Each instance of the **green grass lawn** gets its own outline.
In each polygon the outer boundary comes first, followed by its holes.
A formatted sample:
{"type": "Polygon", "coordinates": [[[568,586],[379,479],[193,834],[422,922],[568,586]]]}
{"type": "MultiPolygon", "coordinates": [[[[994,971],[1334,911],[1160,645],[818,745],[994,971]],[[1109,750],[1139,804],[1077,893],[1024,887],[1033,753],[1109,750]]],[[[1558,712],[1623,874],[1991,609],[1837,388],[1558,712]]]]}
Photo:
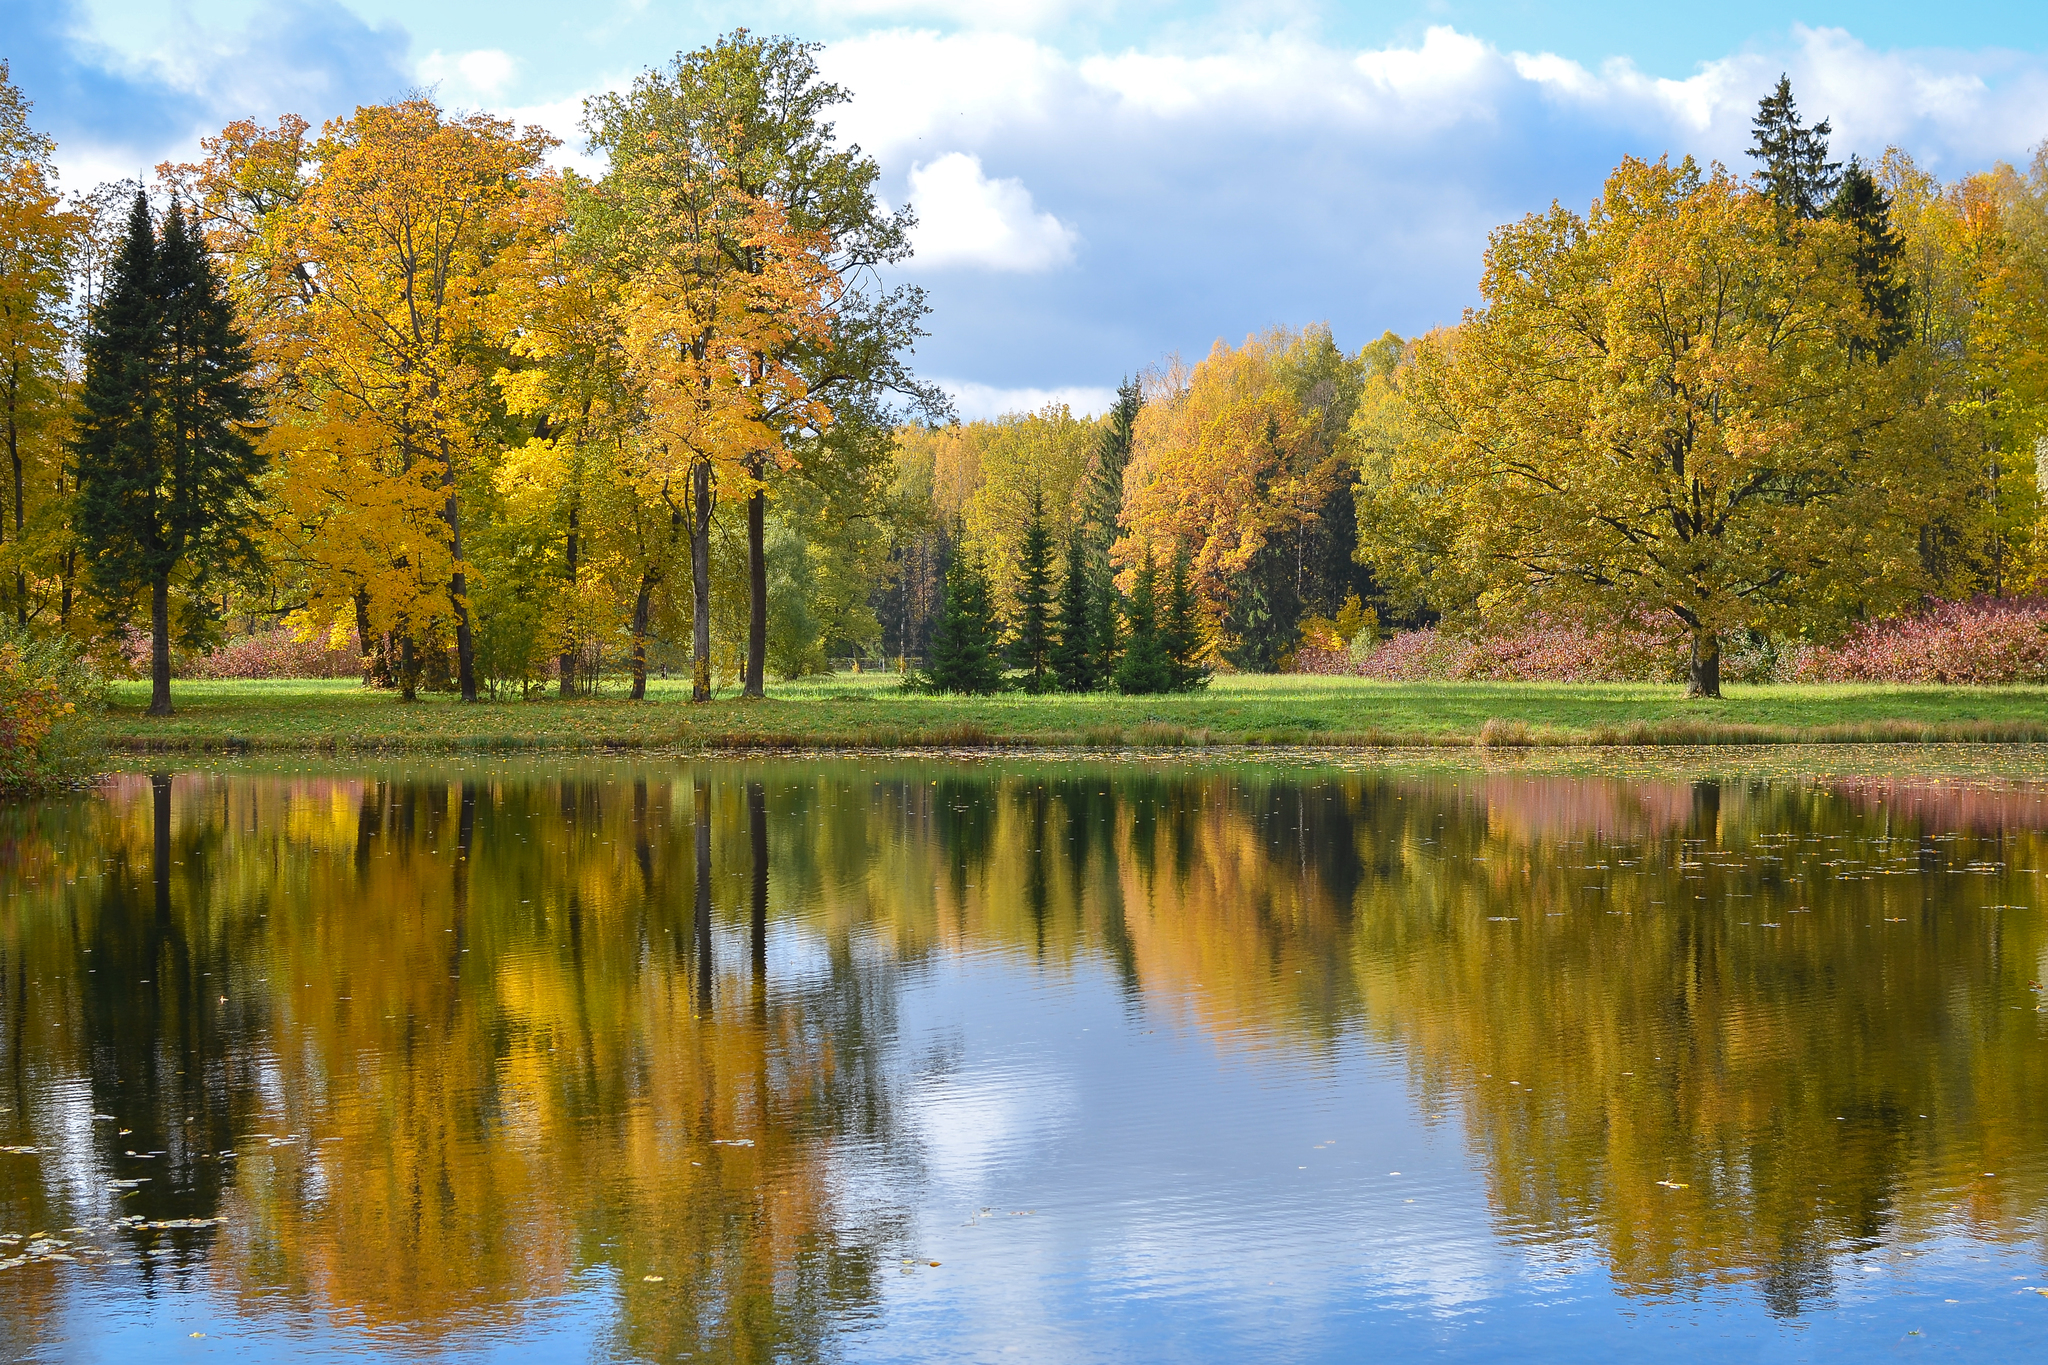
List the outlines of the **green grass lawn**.
{"type": "Polygon", "coordinates": [[[115,749],[438,750],[504,749],[902,747],[1249,744],[1363,745],[1737,743],[1811,741],[2048,740],[2048,687],[1730,686],[1721,701],[1687,700],[1676,684],[1395,683],[1298,676],[1222,677],[1201,693],[1171,696],[934,697],[904,694],[884,675],[841,675],[772,687],[763,703],[724,698],[693,708],[682,680],[650,683],[650,698],[638,704],[613,695],[564,702],[553,697],[463,705],[442,694],[411,704],[347,681],[178,682],[172,687],[176,716],[156,721],[145,716],[147,684],[118,682],[101,731],[115,749]]]}

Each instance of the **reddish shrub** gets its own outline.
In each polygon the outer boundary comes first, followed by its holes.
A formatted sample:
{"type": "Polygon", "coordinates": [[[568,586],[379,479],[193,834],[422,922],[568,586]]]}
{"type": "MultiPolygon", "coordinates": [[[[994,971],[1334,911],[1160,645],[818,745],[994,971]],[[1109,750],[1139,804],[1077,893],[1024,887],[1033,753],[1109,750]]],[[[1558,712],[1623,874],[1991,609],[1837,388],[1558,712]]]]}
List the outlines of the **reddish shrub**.
{"type": "Polygon", "coordinates": [[[1877,682],[1977,684],[2048,683],[2048,599],[1977,599],[1972,601],[1937,603],[1918,615],[1867,624],[1833,647],[1804,647],[1788,652],[1779,674],[1787,681],[1810,682],[1873,681],[1877,682]]]}
{"type": "MultiPolygon", "coordinates": [[[[197,680],[312,678],[352,676],[361,670],[352,632],[346,649],[328,650],[324,636],[300,641],[291,627],[280,624],[255,634],[234,638],[218,649],[202,655],[180,655],[174,659],[174,673],[178,678],[197,680]]],[[[140,673],[148,673],[148,636],[140,636],[141,658],[135,658],[132,648],[124,649],[140,673]]]]}
{"type": "Polygon", "coordinates": [[[1353,675],[1392,681],[1475,680],[1586,682],[1672,678],[1682,651],[1667,635],[1647,629],[1599,633],[1570,623],[1538,622],[1515,631],[1474,639],[1446,634],[1432,627],[1399,633],[1384,641],[1360,662],[1343,655],[1310,654],[1304,650],[1297,660],[1301,671],[1353,675]]]}

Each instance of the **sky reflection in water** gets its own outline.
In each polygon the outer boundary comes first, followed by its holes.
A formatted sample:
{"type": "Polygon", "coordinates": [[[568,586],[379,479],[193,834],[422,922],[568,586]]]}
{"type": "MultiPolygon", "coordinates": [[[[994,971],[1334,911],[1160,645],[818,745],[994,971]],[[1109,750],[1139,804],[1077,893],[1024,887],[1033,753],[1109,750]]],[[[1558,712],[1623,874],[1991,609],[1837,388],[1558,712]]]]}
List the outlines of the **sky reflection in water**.
{"type": "Polygon", "coordinates": [[[128,775],[96,796],[0,809],[0,1260],[0,1356],[57,1360],[157,1356],[961,1360],[1584,1358],[1658,1351],[1697,1359],[1790,1360],[1924,1346],[1990,1359],[2048,1340],[2048,928],[2035,904],[2048,864],[2048,786],[1993,778],[1691,779],[1480,770],[1405,773],[1149,764],[810,761],[689,765],[586,762],[128,775]]]}

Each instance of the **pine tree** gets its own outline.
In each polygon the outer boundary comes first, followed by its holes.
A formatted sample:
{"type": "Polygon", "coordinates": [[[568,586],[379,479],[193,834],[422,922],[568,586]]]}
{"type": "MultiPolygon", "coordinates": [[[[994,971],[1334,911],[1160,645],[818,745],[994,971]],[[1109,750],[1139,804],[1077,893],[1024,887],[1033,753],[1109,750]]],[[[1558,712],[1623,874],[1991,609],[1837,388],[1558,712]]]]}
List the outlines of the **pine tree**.
{"type": "Polygon", "coordinates": [[[1027,693],[1037,694],[1047,690],[1047,670],[1052,647],[1050,632],[1050,586],[1051,540],[1045,520],[1042,492],[1035,489],[1020,551],[1017,630],[1009,646],[1009,664],[1023,672],[1022,686],[1027,693]]]}
{"type": "Polygon", "coordinates": [[[1157,568],[1148,546],[1136,576],[1127,616],[1127,642],[1115,675],[1116,688],[1124,694],[1149,694],[1170,691],[1173,685],[1172,665],[1158,618],[1157,601],[1157,568]]]}
{"type": "Polygon", "coordinates": [[[1756,175],[1762,189],[1793,219],[1808,220],[1820,218],[1840,179],[1840,164],[1827,161],[1830,122],[1824,119],[1810,128],[1802,128],[1787,75],[1782,75],[1773,93],[1761,100],[1753,123],[1755,142],[1748,154],[1762,164],[1756,175]]]}
{"type": "Polygon", "coordinates": [[[1124,500],[1124,478],[1133,450],[1136,421],[1144,401],[1137,380],[1127,378],[1118,389],[1116,402],[1107,414],[1088,479],[1083,519],[1095,553],[1106,561],[1107,551],[1116,538],[1118,519],[1124,500]]]}
{"type": "Polygon", "coordinates": [[[211,576],[254,562],[252,490],[263,461],[251,440],[257,409],[249,344],[236,325],[231,303],[194,227],[176,204],[169,209],[160,238],[152,229],[146,198],[138,192],[112,278],[88,325],[83,347],[85,375],[72,451],[78,463],[78,533],[89,564],[89,585],[109,621],[125,623],[143,589],[149,592],[152,636],[152,716],[169,716],[170,587],[175,576],[185,596],[186,638],[206,619],[211,576]]]}
{"type": "Polygon", "coordinates": [[[1090,634],[1091,657],[1090,690],[1102,690],[1112,685],[1123,647],[1119,627],[1119,596],[1113,577],[1106,573],[1091,573],[1090,634]]]}
{"type": "Polygon", "coordinates": [[[1162,631],[1171,691],[1190,691],[1206,687],[1210,677],[1210,668],[1199,660],[1204,647],[1188,554],[1184,548],[1176,553],[1171,571],[1166,616],[1162,631]]]}
{"type": "Polygon", "coordinates": [[[997,627],[988,583],[978,564],[964,551],[957,553],[946,570],[944,604],[932,635],[931,661],[925,680],[934,691],[983,695],[1000,690],[1003,679],[997,644],[997,627]]]}
{"type": "Polygon", "coordinates": [[[1093,625],[1095,599],[1084,531],[1077,526],[1070,534],[1066,563],[1066,573],[1059,597],[1054,629],[1058,637],[1049,659],[1055,686],[1062,692],[1088,692],[1096,690],[1097,679],[1093,625]]]}
{"type": "Polygon", "coordinates": [[[1860,237],[1853,262],[1867,306],[1880,325],[1876,357],[1885,360],[1905,342],[1909,333],[1910,284],[1901,268],[1905,242],[1890,224],[1890,199],[1859,160],[1852,156],[1827,211],[1828,217],[1856,228],[1860,237]]]}

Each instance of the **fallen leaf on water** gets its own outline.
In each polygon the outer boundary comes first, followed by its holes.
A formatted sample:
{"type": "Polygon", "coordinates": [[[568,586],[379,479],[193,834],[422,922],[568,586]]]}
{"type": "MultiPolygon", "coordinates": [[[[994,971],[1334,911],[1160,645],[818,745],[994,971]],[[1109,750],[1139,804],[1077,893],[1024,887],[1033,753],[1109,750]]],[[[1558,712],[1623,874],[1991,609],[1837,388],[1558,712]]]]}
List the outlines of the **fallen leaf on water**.
{"type": "Polygon", "coordinates": [[[643,1276],[643,1282],[648,1283],[660,1283],[665,1282],[665,1276],[654,1274],[643,1276]]]}

